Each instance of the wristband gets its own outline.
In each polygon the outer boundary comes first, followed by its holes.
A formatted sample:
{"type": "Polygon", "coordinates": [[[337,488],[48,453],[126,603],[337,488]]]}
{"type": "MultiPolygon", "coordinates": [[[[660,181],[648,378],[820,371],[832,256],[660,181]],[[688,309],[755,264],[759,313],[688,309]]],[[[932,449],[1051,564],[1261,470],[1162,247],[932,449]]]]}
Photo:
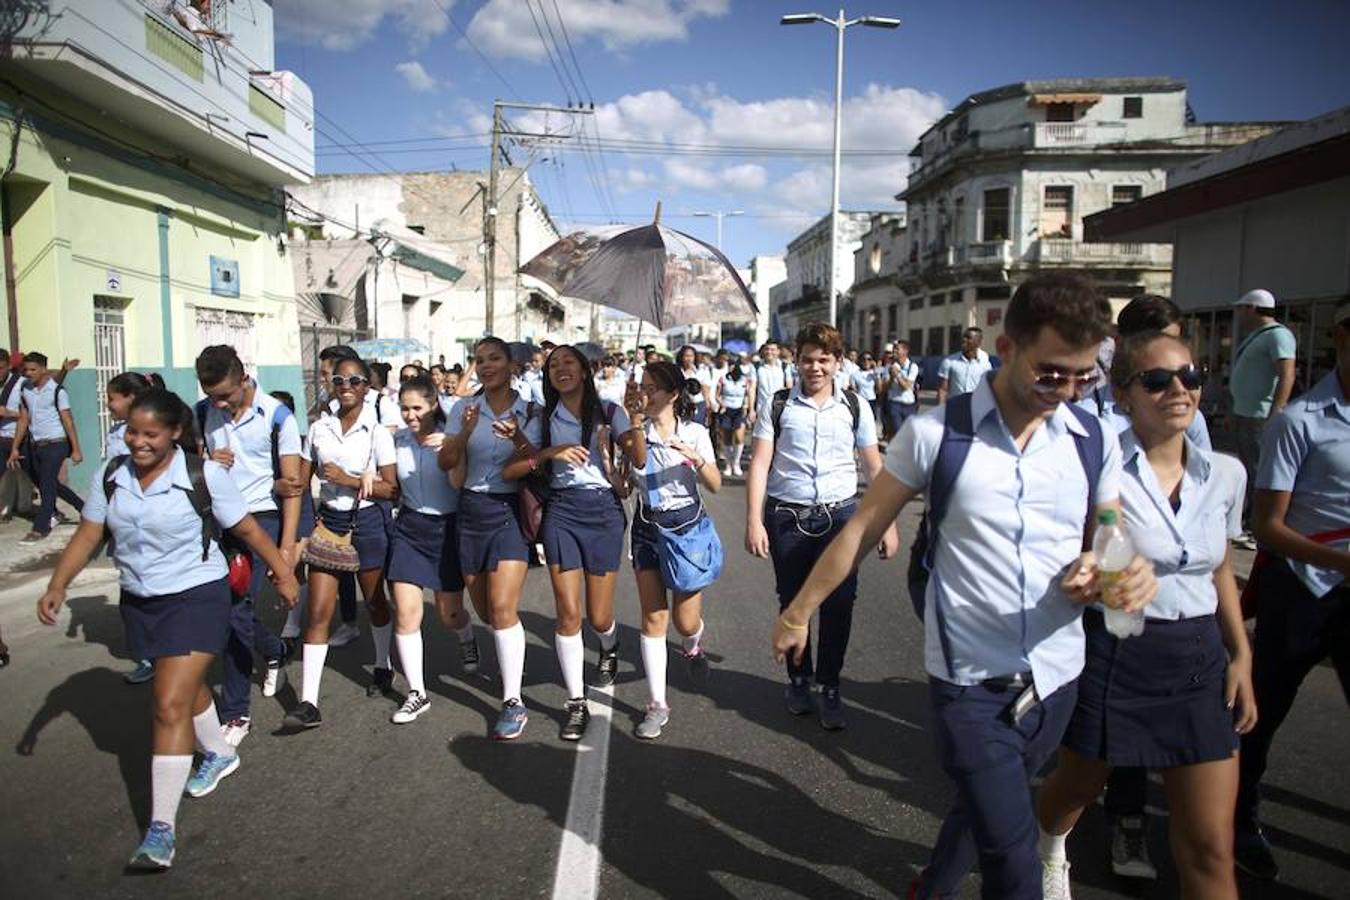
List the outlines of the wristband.
{"type": "Polygon", "coordinates": [[[804,631],[808,630],[809,626],[808,624],[802,624],[798,625],[787,620],[785,616],[780,614],[779,621],[784,627],[794,631],[804,631]]]}
{"type": "Polygon", "coordinates": [[[538,461],[537,457],[533,457],[528,458],[529,470],[532,473],[536,471],[538,466],[538,461]]]}

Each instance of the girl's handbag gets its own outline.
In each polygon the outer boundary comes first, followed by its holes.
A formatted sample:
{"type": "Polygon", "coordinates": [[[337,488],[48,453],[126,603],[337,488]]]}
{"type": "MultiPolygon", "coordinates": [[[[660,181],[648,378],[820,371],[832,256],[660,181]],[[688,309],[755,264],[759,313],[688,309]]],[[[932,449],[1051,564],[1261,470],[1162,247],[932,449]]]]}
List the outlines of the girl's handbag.
{"type": "Polygon", "coordinates": [[[338,534],[327,527],[321,519],[316,522],[303,554],[303,561],[312,566],[324,570],[338,572],[357,572],[361,569],[359,554],[353,543],[353,538],[359,506],[359,501],[353,505],[350,531],[343,534],[338,534]]]}
{"type": "Polygon", "coordinates": [[[662,527],[645,515],[643,505],[639,504],[639,516],[654,528],[662,579],[667,588],[684,593],[695,593],[711,585],[720,576],[724,561],[724,551],[722,543],[710,516],[706,515],[700,499],[695,518],[689,522],[673,528],[662,527]]]}

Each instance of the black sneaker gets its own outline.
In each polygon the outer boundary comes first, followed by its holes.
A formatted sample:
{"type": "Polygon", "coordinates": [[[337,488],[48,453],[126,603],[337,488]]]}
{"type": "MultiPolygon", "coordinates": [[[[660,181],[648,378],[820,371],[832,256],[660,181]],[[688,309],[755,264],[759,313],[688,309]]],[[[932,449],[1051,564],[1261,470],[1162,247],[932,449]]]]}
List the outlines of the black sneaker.
{"type": "Polygon", "coordinates": [[[796,716],[808,714],[814,710],[814,704],[809,683],[805,678],[792,678],[786,688],[784,694],[785,704],[789,713],[796,716]]]}
{"type": "Polygon", "coordinates": [[[575,742],[581,740],[585,732],[591,717],[586,700],[582,698],[574,698],[567,701],[565,705],[566,719],[559,734],[562,740],[575,742]]]}
{"type": "Polygon", "coordinates": [[[306,702],[302,702],[284,717],[283,724],[286,728],[301,730],[319,727],[322,723],[322,719],[319,709],[313,704],[306,702]]]}
{"type": "Polygon", "coordinates": [[[376,667],[373,671],[371,683],[366,688],[366,697],[374,697],[378,695],[391,695],[393,691],[393,673],[392,669],[376,667]]]}
{"type": "Polygon", "coordinates": [[[1237,830],[1234,847],[1236,865],[1240,870],[1257,879],[1271,881],[1278,879],[1279,869],[1269,842],[1258,825],[1250,829],[1237,830]]]}
{"type": "Polygon", "coordinates": [[[841,730],[846,727],[846,721],[843,704],[838,686],[822,686],[820,693],[819,722],[823,729],[831,731],[841,730]]]}
{"type": "Polygon", "coordinates": [[[619,658],[617,641],[613,648],[607,651],[602,648],[599,655],[595,684],[601,687],[613,685],[616,680],[619,658]]]}
{"type": "Polygon", "coordinates": [[[460,644],[460,650],[462,669],[467,674],[475,674],[479,671],[480,663],[480,657],[478,644],[476,638],[460,644]]]}

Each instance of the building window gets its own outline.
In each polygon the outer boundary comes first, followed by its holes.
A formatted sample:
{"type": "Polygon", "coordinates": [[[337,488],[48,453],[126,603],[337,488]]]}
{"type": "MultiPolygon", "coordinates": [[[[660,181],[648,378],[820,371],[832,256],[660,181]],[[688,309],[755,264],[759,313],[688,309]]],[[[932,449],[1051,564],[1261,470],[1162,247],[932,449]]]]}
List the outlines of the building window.
{"type": "Polygon", "coordinates": [[[919,311],[923,310],[925,305],[923,295],[913,297],[909,299],[909,307],[910,311],[919,311]]]}
{"type": "Polygon", "coordinates": [[[1122,117],[1128,119],[1133,119],[1142,118],[1143,114],[1143,98],[1138,96],[1128,97],[1123,97],[1123,104],[1122,117]]]}
{"type": "Polygon", "coordinates": [[[890,304],[887,313],[887,335],[890,336],[895,334],[898,328],[898,304],[890,304]]]}
{"type": "Polygon", "coordinates": [[[933,308],[945,305],[946,303],[946,295],[943,293],[935,293],[929,297],[929,307],[933,308]]]}
{"type": "Polygon", "coordinates": [[[256,326],[257,315],[218,309],[197,307],[195,317],[197,340],[197,352],[210,345],[228,345],[233,347],[248,373],[256,375],[256,355],[257,351],[256,326]]]}
{"type": "MultiPolygon", "coordinates": [[[[93,300],[95,349],[94,370],[96,384],[105,385],[115,376],[126,371],[125,352],[125,320],[124,313],[127,303],[125,299],[114,297],[96,295],[93,300]]],[[[105,403],[98,404],[101,433],[106,435],[112,426],[112,415],[105,403]]]]}
{"type": "Polygon", "coordinates": [[[964,328],[960,325],[949,325],[947,329],[947,334],[948,346],[952,348],[952,352],[958,352],[961,346],[961,338],[964,328]]]}
{"type": "Polygon", "coordinates": [[[1072,186],[1046,186],[1041,218],[1041,235],[1045,237],[1068,237],[1072,236],[1073,210],[1073,196],[1074,190],[1072,186]]]}
{"type": "Polygon", "coordinates": [[[940,326],[929,327],[927,334],[927,338],[926,351],[927,355],[936,356],[946,355],[943,343],[944,328],[940,326]]]}
{"type": "Polygon", "coordinates": [[[1142,193],[1142,186],[1138,185],[1117,185],[1112,187],[1112,199],[1111,204],[1113,208],[1136,202],[1141,199],[1142,193]]]}
{"type": "Polygon", "coordinates": [[[923,339],[924,333],[922,329],[912,329],[909,331],[908,341],[911,356],[923,356],[925,352],[923,344],[923,339]]]}
{"type": "Polygon", "coordinates": [[[963,295],[961,290],[957,290],[950,293],[950,303],[954,305],[960,305],[963,301],[963,295]]]}
{"type": "Polygon", "coordinates": [[[1073,122],[1075,119],[1074,114],[1075,108],[1073,103],[1062,102],[1060,103],[1050,103],[1046,105],[1046,122],[1073,122]]]}
{"type": "Polygon", "coordinates": [[[983,191],[983,218],[981,230],[981,241],[1005,241],[1010,233],[1010,188],[1004,188],[983,191]]]}
{"type": "Polygon", "coordinates": [[[876,275],[880,272],[882,255],[880,245],[873,245],[870,249],[868,259],[868,267],[871,275],[876,275]]]}

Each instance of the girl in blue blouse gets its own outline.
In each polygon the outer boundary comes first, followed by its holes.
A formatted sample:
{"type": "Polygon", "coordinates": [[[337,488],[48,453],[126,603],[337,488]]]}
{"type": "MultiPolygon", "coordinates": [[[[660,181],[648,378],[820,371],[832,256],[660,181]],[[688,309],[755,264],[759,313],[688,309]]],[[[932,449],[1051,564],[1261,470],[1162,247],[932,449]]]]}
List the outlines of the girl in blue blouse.
{"type": "MultiPolygon", "coordinates": [[[[114,377],[108,382],[105,393],[106,406],[113,421],[104,442],[104,458],[109,459],[128,454],[125,435],[130,408],[135,399],[153,386],[144,375],[133,372],[124,372],[114,377]]],[[[140,659],[135,669],[125,674],[123,679],[129,684],[142,684],[151,680],[154,674],[153,663],[148,659],[140,659]]]]}
{"type": "Polygon", "coordinates": [[[621,559],[626,522],[622,504],[613,491],[611,475],[618,466],[611,455],[615,441],[630,464],[641,468],[647,460],[642,432],[642,399],[636,382],[629,382],[625,395],[626,409],[600,400],[585,355],[567,344],[553,349],[545,364],[544,409],[540,417],[542,448],[505,466],[506,478],[522,478],[542,465],[549,476],[551,491],[540,532],[555,597],[557,615],[555,644],[568,696],[560,738],[570,741],[581,740],[590,717],[585,698],[584,645],[581,634],[583,575],[587,618],[601,643],[596,683],[603,687],[613,684],[618,664],[617,633],[613,612],[615,582],[621,559]]]}
{"type": "Polygon", "coordinates": [[[214,522],[203,522],[190,500],[194,486],[187,457],[196,450],[192,413],[177,396],[159,388],[143,392],[129,407],[125,440],[129,451],[111,471],[112,460],[96,472],[80,525],[59,559],[46,591],[36,604],[41,623],[54,626],[70,584],[108,532],[121,583],[120,610],[132,653],[154,660],[154,718],[151,766],[151,822],[144,840],[130,861],[131,867],[159,871],[169,868],[174,857],[176,811],[184,792],[193,797],[205,796],[240,765],[236,750],[225,740],[205,676],[213,660],[224,648],[228,635],[231,600],[226,561],[219,544],[219,529],[227,529],[268,565],[279,595],[291,605],[298,599],[298,583],[275,545],[247,511],[247,505],[226,470],[211,461],[200,462],[214,522]],[[190,779],[195,740],[204,750],[202,762],[190,779]]]}
{"type": "Polygon", "coordinates": [[[1154,562],[1159,588],[1142,635],[1118,640],[1107,631],[1100,610],[1085,611],[1086,659],[1078,684],[1078,702],[1054,771],[1041,790],[1038,806],[1046,896],[1068,896],[1068,865],[1064,853],[1064,840],[1086,806],[1096,801],[1112,766],[1138,766],[1161,770],[1168,798],[1170,839],[1185,898],[1237,898],[1233,859],[1234,817],[1238,778],[1237,739],[1257,722],[1249,650],[1227,540],[1239,531],[1246,473],[1232,457],[1204,452],[1187,435],[1198,409],[1201,381],[1187,345],[1173,336],[1151,332],[1128,338],[1116,355],[1111,373],[1117,407],[1130,417],[1131,428],[1121,435],[1123,466],[1120,504],[1140,553],[1154,562]]]}

